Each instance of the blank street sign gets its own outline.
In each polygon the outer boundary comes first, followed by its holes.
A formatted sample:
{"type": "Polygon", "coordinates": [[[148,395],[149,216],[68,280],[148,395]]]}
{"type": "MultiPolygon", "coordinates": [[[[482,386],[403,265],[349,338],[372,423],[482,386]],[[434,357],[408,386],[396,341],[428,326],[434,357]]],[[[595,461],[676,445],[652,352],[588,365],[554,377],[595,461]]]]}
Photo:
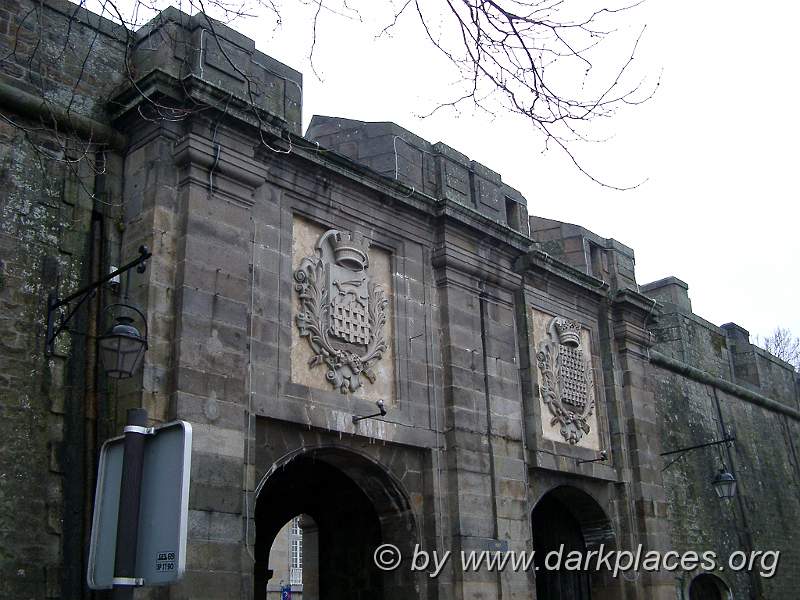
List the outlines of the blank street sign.
{"type": "MultiPolygon", "coordinates": [[[[141,578],[145,586],[173,584],[182,577],[185,567],[192,429],[189,423],[178,421],[155,428],[154,433],[145,437],[135,578],[141,578]]],[[[110,589],[113,585],[117,529],[123,456],[123,436],[106,441],[101,449],[87,578],[91,589],[110,589]]]]}

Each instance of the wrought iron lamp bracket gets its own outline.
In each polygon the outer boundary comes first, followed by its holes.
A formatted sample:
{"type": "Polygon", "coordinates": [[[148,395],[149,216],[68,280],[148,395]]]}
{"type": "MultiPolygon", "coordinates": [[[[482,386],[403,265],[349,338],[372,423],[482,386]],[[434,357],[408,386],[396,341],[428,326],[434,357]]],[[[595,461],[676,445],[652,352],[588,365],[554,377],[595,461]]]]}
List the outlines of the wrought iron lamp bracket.
{"type": "Polygon", "coordinates": [[[576,460],[576,464],[580,465],[581,464],[588,463],[603,462],[608,459],[608,454],[607,450],[601,450],[598,457],[592,459],[588,459],[576,460]]]}
{"type": "Polygon", "coordinates": [[[359,421],[372,418],[385,416],[387,413],[383,400],[377,400],[376,404],[380,412],[374,414],[362,416],[354,415],[352,416],[352,420],[353,424],[357,424],[359,421]]]}
{"type": "Polygon", "coordinates": [[[82,288],[62,299],[58,297],[57,290],[53,290],[48,294],[47,307],[47,325],[45,347],[45,356],[54,355],[56,338],[67,326],[72,318],[83,303],[94,295],[100,286],[135,267],[138,273],[143,273],[146,269],[146,261],[153,255],[146,246],[140,246],[138,257],[128,263],[96,281],[82,288]],[[68,311],[65,316],[60,310],[67,306],[68,311]],[[56,322],[56,313],[58,313],[58,322],[56,322]],[[74,302],[74,306],[69,306],[74,302]]]}
{"type": "Polygon", "coordinates": [[[677,457],[669,462],[662,468],[662,472],[665,471],[687,453],[697,449],[723,444],[727,444],[731,445],[737,441],[734,434],[728,433],[724,438],[710,442],[702,444],[681,448],[661,453],[660,455],[663,456],[677,455],[677,457]]]}

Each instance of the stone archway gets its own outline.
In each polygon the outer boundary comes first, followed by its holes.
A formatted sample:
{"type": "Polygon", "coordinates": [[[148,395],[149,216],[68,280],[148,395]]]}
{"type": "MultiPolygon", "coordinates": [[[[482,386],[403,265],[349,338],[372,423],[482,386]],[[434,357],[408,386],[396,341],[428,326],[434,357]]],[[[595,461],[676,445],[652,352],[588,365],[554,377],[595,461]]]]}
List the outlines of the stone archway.
{"type": "Polygon", "coordinates": [[[689,600],[728,600],[731,596],[729,588],[721,578],[709,573],[701,573],[692,579],[689,588],[689,600]]]}
{"type": "Polygon", "coordinates": [[[293,454],[273,467],[260,485],[257,494],[254,517],[256,529],[253,600],[264,600],[270,575],[270,549],[276,536],[286,522],[298,515],[306,515],[314,521],[314,550],[317,573],[318,600],[398,600],[419,597],[419,591],[412,573],[405,565],[392,572],[383,571],[374,566],[373,555],[378,545],[390,543],[398,547],[404,557],[411,556],[418,534],[408,497],[400,486],[381,466],[359,453],[336,447],[320,447],[293,454]]]}
{"type": "Polygon", "coordinates": [[[570,486],[559,486],[546,493],[537,503],[532,514],[532,530],[536,569],[536,597],[541,600],[597,600],[608,596],[603,574],[563,569],[552,570],[545,567],[544,561],[550,551],[558,551],[563,544],[563,557],[572,551],[579,551],[585,556],[587,551],[599,550],[602,545],[606,550],[616,548],[615,536],[609,518],[594,498],[580,489],[570,486]]]}

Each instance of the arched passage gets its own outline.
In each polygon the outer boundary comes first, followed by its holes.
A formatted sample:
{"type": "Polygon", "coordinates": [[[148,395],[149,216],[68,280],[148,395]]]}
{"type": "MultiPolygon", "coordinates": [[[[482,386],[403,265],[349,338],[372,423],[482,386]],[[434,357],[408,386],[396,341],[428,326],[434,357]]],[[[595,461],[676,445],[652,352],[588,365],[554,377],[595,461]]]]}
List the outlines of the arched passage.
{"type": "Polygon", "coordinates": [[[283,461],[272,469],[258,491],[254,515],[256,528],[254,578],[254,600],[264,600],[270,575],[270,549],[277,534],[289,520],[299,515],[308,515],[315,524],[315,545],[318,597],[309,600],[398,600],[419,596],[410,569],[401,568],[391,572],[382,571],[375,566],[373,556],[376,548],[387,542],[398,547],[404,557],[410,555],[418,536],[409,501],[397,482],[379,465],[358,453],[338,448],[325,447],[306,450],[283,461]]]}
{"type": "Polygon", "coordinates": [[[577,551],[586,556],[587,551],[599,550],[601,545],[606,549],[615,548],[615,538],[610,521],[600,505],[586,492],[571,486],[559,486],[548,492],[539,500],[532,513],[533,544],[535,553],[537,598],[545,600],[598,600],[605,592],[602,577],[585,570],[552,569],[553,563],[545,566],[545,560],[550,552],[558,552],[563,545],[562,557],[566,558],[570,552],[577,551]]]}
{"type": "Polygon", "coordinates": [[[729,600],[730,596],[730,592],[725,582],[715,575],[707,573],[701,573],[692,580],[689,589],[689,600],[729,600]]]}

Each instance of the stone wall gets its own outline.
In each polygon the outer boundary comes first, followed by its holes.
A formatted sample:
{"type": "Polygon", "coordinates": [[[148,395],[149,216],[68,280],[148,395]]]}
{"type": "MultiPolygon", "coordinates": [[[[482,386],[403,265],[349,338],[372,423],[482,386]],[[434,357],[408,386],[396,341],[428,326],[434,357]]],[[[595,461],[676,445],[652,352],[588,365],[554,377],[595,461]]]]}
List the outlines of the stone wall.
{"type": "Polygon", "coordinates": [[[0,596],[8,598],[57,598],[77,595],[84,586],[87,536],[98,444],[114,432],[104,377],[89,365],[95,364],[94,345],[86,342],[103,322],[99,302],[111,302],[119,296],[108,286],[79,313],[59,337],[53,355],[45,358],[45,318],[48,292],[55,291],[62,298],[88,282],[110,264],[117,264],[121,160],[116,150],[122,137],[106,125],[105,101],[122,80],[123,35],[119,28],[93,14],[65,2],[4,2],[0,12],[0,91],[2,98],[0,129],[0,290],[2,350],[0,354],[0,529],[0,596]],[[67,15],[72,15],[76,27],[64,28],[67,15]]]}
{"type": "MultiPolygon", "coordinates": [[[[715,573],[727,583],[735,598],[788,598],[797,578],[800,554],[792,540],[800,533],[797,442],[800,425],[797,373],[787,364],[750,344],[748,331],[731,322],[719,328],[692,313],[687,284],[673,277],[642,286],[642,292],[658,300],[663,307],[651,328],[657,342],[652,349],[655,360],[649,385],[656,397],[663,449],[688,447],[734,436],[735,443],[695,450],[676,461],[663,474],[669,494],[671,543],[676,550],[713,550],[724,559],[737,550],[781,551],[779,569],[774,577],[761,577],[756,574],[724,572],[715,573]],[[723,463],[738,480],[735,499],[720,501],[709,484],[723,463]]],[[[676,586],[686,591],[694,573],[675,573],[676,586]]]]}
{"type": "MultiPolygon", "coordinates": [[[[62,553],[81,563],[82,548],[62,549],[68,535],[83,528],[82,497],[85,491],[82,468],[83,457],[84,410],[81,399],[84,388],[93,384],[82,377],[81,358],[86,351],[81,339],[61,338],[56,356],[44,361],[43,323],[48,291],[60,280],[67,292],[85,282],[90,269],[87,242],[92,230],[92,202],[76,188],[64,195],[62,174],[56,166],[41,172],[29,168],[36,163],[35,151],[14,129],[3,122],[0,140],[2,199],[2,301],[3,311],[2,396],[1,509],[0,544],[3,548],[0,593],[5,597],[58,597],[62,553]],[[20,508],[24,507],[31,528],[19,529],[20,508]],[[77,520],[66,515],[62,500],[67,498],[77,520]]],[[[86,328],[88,319],[82,317],[74,325],[86,328]]]]}

